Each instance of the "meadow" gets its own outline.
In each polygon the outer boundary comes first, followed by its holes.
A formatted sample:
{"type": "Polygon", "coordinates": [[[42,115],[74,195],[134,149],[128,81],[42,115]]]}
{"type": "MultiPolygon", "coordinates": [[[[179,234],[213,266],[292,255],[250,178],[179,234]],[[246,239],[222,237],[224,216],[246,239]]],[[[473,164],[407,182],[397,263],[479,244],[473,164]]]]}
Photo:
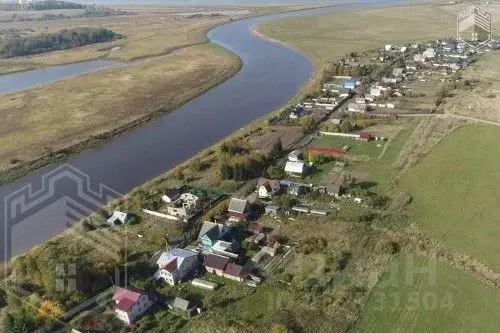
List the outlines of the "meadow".
{"type": "Polygon", "coordinates": [[[500,199],[498,195],[500,188],[500,159],[498,153],[500,128],[487,125],[470,125],[459,129],[446,137],[419,163],[408,171],[401,179],[399,185],[412,195],[413,201],[410,212],[412,222],[435,237],[489,265],[496,270],[500,269],[500,248],[497,237],[500,232],[500,199]]]}
{"type": "MultiPolygon", "coordinates": [[[[414,5],[398,5],[385,8],[358,10],[350,10],[307,16],[288,18],[267,23],[259,27],[259,31],[266,36],[276,39],[302,51],[312,58],[318,70],[328,60],[337,60],[350,52],[383,47],[386,44],[410,43],[416,41],[423,41],[456,35],[456,12],[465,5],[431,4],[426,5],[416,4],[414,5]]],[[[498,6],[492,6],[494,14],[498,14],[500,10],[498,6]]],[[[499,20],[500,15],[494,15],[494,24],[499,20]]]]}
{"type": "Polygon", "coordinates": [[[382,278],[372,290],[365,304],[361,320],[350,333],[365,332],[377,333],[390,332],[492,332],[497,330],[500,324],[497,314],[500,304],[500,294],[493,287],[485,285],[471,276],[430,258],[416,257],[409,254],[402,254],[393,258],[382,278]],[[426,270],[430,273],[417,273],[426,270]]]}

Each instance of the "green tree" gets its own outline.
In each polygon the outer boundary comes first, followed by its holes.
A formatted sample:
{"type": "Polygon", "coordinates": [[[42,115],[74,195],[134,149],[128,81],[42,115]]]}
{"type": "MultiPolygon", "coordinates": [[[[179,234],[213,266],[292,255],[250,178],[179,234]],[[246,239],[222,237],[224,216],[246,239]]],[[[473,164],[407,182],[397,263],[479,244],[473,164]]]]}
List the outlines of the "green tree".
{"type": "Polygon", "coordinates": [[[286,176],[285,172],[283,168],[277,165],[272,165],[268,167],[267,172],[268,177],[272,179],[281,179],[285,177],[286,176]]]}

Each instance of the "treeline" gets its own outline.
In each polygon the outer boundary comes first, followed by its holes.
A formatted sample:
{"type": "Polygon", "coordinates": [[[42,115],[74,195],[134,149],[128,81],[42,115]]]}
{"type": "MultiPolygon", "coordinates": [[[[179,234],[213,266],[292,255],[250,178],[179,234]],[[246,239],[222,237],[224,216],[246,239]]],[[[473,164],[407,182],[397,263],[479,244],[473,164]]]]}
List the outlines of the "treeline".
{"type": "Polygon", "coordinates": [[[0,11],[26,11],[30,10],[39,11],[43,10],[66,9],[84,9],[86,6],[82,4],[67,1],[49,0],[43,1],[38,1],[27,3],[1,2],[0,5],[0,11]]]}
{"type": "Polygon", "coordinates": [[[49,13],[44,13],[43,15],[39,16],[32,15],[31,13],[26,14],[20,13],[13,13],[11,19],[6,22],[38,21],[46,21],[53,20],[70,19],[86,17],[102,17],[124,15],[135,15],[135,13],[122,10],[118,9],[114,9],[106,7],[97,7],[93,5],[85,6],[84,11],[76,14],[66,15],[68,14],[60,13],[55,14],[49,13]]]}
{"type": "Polygon", "coordinates": [[[0,57],[6,58],[37,54],[53,51],[77,47],[85,45],[110,41],[120,36],[113,31],[103,28],[76,28],[74,29],[65,29],[58,32],[43,34],[38,36],[28,37],[16,35],[6,36],[0,45],[0,57]]]}

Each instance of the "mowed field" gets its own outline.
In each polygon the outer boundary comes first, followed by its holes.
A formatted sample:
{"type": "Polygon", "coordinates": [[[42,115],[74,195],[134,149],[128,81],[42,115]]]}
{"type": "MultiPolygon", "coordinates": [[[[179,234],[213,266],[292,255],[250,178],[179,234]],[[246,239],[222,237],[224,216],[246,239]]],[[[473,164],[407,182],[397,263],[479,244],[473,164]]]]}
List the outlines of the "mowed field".
{"type": "Polygon", "coordinates": [[[154,57],[141,64],[118,68],[112,68],[57,82],[17,93],[0,95],[0,114],[3,120],[0,124],[0,168],[8,168],[11,159],[30,160],[45,154],[47,148],[54,150],[68,146],[91,136],[119,127],[162,107],[174,107],[197,95],[218,81],[225,80],[238,69],[238,61],[235,56],[216,46],[207,44],[186,48],[174,55],[154,57]]]}
{"type": "Polygon", "coordinates": [[[411,333],[430,332],[447,332],[451,333],[464,332],[497,332],[500,325],[500,318],[498,314],[500,307],[500,294],[496,289],[481,282],[468,274],[431,259],[402,254],[393,259],[384,277],[373,289],[364,307],[362,318],[351,333],[369,332],[374,333],[399,332],[411,333]],[[428,269],[428,273],[417,273],[428,269]]]}
{"type": "Polygon", "coordinates": [[[459,129],[449,135],[428,155],[419,163],[408,171],[398,184],[409,191],[413,198],[411,209],[412,222],[438,239],[463,252],[477,258],[497,271],[500,271],[500,243],[497,238],[500,233],[500,156],[499,152],[500,138],[500,127],[486,125],[470,125],[459,129]]]}
{"type": "MultiPolygon", "coordinates": [[[[460,7],[453,5],[408,5],[404,6],[364,10],[353,10],[290,18],[280,20],[267,23],[259,27],[259,31],[265,35],[286,43],[304,52],[312,58],[318,68],[326,60],[338,59],[349,52],[373,48],[380,48],[386,44],[408,43],[414,41],[424,41],[436,38],[456,35],[456,14],[460,7]]],[[[495,13],[499,12],[500,5],[492,8],[495,13]]]]}

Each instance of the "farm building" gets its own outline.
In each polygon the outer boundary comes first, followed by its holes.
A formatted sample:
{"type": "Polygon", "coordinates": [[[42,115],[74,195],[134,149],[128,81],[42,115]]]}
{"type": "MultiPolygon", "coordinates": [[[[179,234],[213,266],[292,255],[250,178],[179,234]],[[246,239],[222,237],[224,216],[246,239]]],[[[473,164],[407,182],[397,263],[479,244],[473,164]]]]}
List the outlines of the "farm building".
{"type": "Polygon", "coordinates": [[[371,140],[372,138],[370,134],[365,132],[360,132],[357,137],[356,140],[361,141],[367,142],[371,140]]]}
{"type": "Polygon", "coordinates": [[[352,80],[347,80],[342,83],[342,87],[346,89],[355,89],[356,87],[356,81],[352,80]]]}
{"type": "Polygon", "coordinates": [[[244,199],[232,198],[229,205],[228,212],[229,216],[229,220],[237,222],[247,218],[248,214],[248,204],[247,200],[244,199]]]}
{"type": "Polygon", "coordinates": [[[353,112],[365,113],[367,110],[367,106],[366,104],[354,103],[349,103],[348,106],[348,111],[353,112]]]}
{"type": "Polygon", "coordinates": [[[302,176],[305,172],[306,168],[304,162],[298,161],[300,162],[296,162],[288,161],[285,166],[285,172],[289,175],[294,177],[298,177],[302,176]]]}
{"type": "Polygon", "coordinates": [[[339,197],[341,190],[341,186],[337,184],[327,184],[326,187],[327,194],[331,196],[339,197]]]}

